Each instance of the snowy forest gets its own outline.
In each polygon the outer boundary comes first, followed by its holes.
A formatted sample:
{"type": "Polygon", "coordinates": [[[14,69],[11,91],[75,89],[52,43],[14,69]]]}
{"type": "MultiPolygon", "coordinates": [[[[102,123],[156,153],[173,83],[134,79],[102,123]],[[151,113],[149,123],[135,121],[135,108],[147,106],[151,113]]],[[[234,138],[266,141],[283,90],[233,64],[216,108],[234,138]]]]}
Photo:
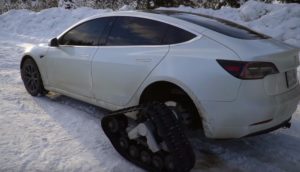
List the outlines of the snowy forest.
{"type": "MultiPolygon", "coordinates": [[[[0,0],[0,13],[3,13],[12,9],[28,9],[36,11],[39,11],[43,9],[55,7],[62,7],[68,9],[72,9],[80,7],[89,7],[99,9],[107,8],[114,9],[118,9],[125,5],[129,6],[133,9],[151,9],[159,7],[177,7],[181,5],[185,6],[189,6],[195,8],[203,7],[204,8],[220,9],[223,6],[228,6],[238,8],[243,4],[249,0],[0,0]]],[[[259,0],[266,3],[300,3],[300,0],[259,0]]]]}

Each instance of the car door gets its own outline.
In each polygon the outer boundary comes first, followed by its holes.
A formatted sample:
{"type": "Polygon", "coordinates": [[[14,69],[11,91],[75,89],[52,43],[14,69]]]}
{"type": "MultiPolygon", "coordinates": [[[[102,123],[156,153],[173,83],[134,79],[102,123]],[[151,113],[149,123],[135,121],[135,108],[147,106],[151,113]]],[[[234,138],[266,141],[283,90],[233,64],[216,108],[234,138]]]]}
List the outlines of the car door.
{"type": "Polygon", "coordinates": [[[169,49],[169,45],[162,45],[162,40],[168,25],[161,22],[144,18],[124,16],[118,16],[113,25],[107,38],[105,46],[101,46],[93,58],[92,66],[93,88],[93,93],[97,100],[116,105],[126,105],[139,87],[153,69],[162,59],[167,53],[169,49]]]}
{"type": "Polygon", "coordinates": [[[92,95],[91,61],[93,56],[98,49],[99,41],[101,34],[104,30],[108,22],[109,18],[100,18],[91,20],[78,25],[71,29],[69,31],[59,38],[59,47],[50,47],[47,54],[46,58],[47,62],[47,73],[48,77],[49,85],[59,91],[63,91],[87,97],[91,97],[92,95]]]}

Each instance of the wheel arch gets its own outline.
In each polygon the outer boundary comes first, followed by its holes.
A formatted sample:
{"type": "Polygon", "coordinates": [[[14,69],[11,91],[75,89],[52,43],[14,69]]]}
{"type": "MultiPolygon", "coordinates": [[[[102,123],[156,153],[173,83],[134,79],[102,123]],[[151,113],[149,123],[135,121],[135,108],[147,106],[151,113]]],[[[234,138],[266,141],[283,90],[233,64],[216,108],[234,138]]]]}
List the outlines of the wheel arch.
{"type": "Polygon", "coordinates": [[[25,54],[22,58],[21,60],[20,67],[21,76],[25,86],[26,90],[33,96],[44,95],[48,93],[48,89],[47,91],[44,86],[44,81],[42,75],[40,71],[40,68],[37,62],[32,56],[25,54]],[[36,78],[38,84],[36,84],[36,87],[34,91],[33,90],[29,91],[25,83],[23,76],[23,68],[27,60],[31,62],[28,63],[34,64],[37,69],[37,74],[38,75],[34,74],[36,78]]]}
{"type": "Polygon", "coordinates": [[[198,117],[200,117],[200,121],[201,128],[203,128],[202,124],[202,120],[203,110],[201,105],[197,98],[186,88],[183,86],[178,85],[180,84],[175,84],[174,82],[163,80],[159,80],[161,81],[155,81],[149,84],[144,88],[139,97],[139,104],[147,102],[147,99],[153,95],[155,94],[159,94],[163,96],[163,92],[166,91],[169,93],[178,95],[185,96],[190,100],[191,104],[194,107],[197,112],[198,117]]]}
{"type": "Polygon", "coordinates": [[[35,60],[34,56],[27,54],[25,54],[22,58],[20,64],[20,70],[21,70],[23,66],[25,61],[28,59],[34,60],[33,61],[37,66],[40,73],[43,84],[45,87],[46,81],[47,83],[46,76],[41,69],[40,65],[36,59],[35,60]]]}
{"type": "Polygon", "coordinates": [[[168,81],[155,81],[144,88],[139,98],[139,103],[142,103],[146,101],[152,93],[162,92],[167,90],[172,93],[181,95],[183,94],[188,96],[188,94],[179,86],[178,85],[168,81]]]}
{"type": "Polygon", "coordinates": [[[20,69],[22,69],[23,66],[26,59],[32,59],[36,64],[38,66],[37,62],[35,60],[32,56],[28,55],[24,55],[22,58],[20,65],[20,69]]]}

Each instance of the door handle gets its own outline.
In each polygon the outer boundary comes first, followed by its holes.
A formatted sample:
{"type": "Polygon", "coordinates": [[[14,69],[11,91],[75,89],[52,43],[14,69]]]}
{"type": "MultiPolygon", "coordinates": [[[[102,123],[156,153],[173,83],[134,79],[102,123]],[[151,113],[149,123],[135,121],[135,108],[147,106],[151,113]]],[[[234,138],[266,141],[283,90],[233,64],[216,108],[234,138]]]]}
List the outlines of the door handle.
{"type": "Polygon", "coordinates": [[[150,58],[139,58],[135,60],[138,62],[151,62],[153,60],[150,58]]]}
{"type": "Polygon", "coordinates": [[[83,55],[79,55],[80,60],[81,59],[85,59],[91,57],[87,54],[81,54],[83,55]]]}

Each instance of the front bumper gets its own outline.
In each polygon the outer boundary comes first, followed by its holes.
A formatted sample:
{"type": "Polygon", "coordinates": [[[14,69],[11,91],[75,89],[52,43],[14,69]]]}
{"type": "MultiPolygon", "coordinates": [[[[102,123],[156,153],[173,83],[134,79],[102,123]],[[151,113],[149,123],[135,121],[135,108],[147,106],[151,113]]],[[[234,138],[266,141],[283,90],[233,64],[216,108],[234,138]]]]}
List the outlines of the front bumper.
{"type": "Polygon", "coordinates": [[[202,105],[204,109],[203,120],[203,126],[207,137],[212,138],[224,139],[233,138],[238,138],[246,136],[266,130],[271,129],[289,120],[296,109],[300,98],[300,86],[298,85],[288,91],[278,95],[266,95],[264,89],[260,89],[264,85],[258,85],[261,83],[249,82],[246,81],[241,84],[240,93],[235,101],[202,101],[202,105]]]}

